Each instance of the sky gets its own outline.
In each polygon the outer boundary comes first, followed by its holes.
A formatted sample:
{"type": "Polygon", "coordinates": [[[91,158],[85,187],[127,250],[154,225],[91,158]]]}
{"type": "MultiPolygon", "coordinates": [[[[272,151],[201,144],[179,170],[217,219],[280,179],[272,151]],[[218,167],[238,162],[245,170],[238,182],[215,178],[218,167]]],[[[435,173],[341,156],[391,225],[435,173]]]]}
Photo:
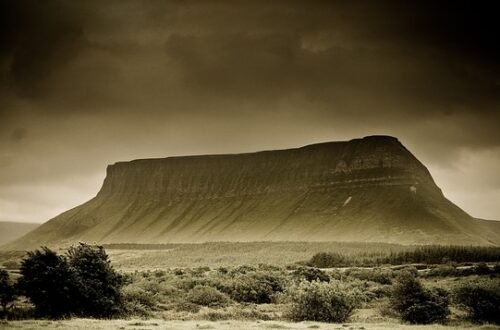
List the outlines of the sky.
{"type": "Polygon", "coordinates": [[[500,25],[493,1],[182,1],[44,1],[0,0],[0,221],[42,222],[95,196],[104,179],[106,166],[118,161],[179,155],[244,152],[296,147],[318,142],[344,140],[376,134],[395,136],[426,165],[446,196],[473,216],[500,220],[500,25]]]}

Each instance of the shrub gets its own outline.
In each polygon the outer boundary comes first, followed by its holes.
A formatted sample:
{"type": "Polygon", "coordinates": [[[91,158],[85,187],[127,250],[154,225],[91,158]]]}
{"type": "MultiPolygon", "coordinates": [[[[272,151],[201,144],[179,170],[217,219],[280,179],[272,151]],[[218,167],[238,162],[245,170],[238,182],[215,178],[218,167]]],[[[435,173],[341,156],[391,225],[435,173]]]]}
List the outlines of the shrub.
{"type": "Polygon", "coordinates": [[[392,283],[392,272],[374,268],[375,269],[351,269],[346,271],[346,275],[350,276],[357,279],[365,281],[370,281],[378,283],[387,285],[392,283]]]}
{"type": "Polygon", "coordinates": [[[495,274],[500,274],[500,264],[496,264],[493,268],[493,271],[491,271],[495,274]]]}
{"type": "Polygon", "coordinates": [[[224,294],[220,292],[216,289],[212,287],[206,286],[196,286],[188,293],[187,298],[188,301],[194,304],[205,306],[214,307],[224,306],[229,303],[229,298],[224,294]]]}
{"type": "Polygon", "coordinates": [[[134,315],[148,316],[156,304],[155,296],[141,288],[129,285],[123,288],[122,292],[124,304],[123,311],[125,314],[134,315]]]}
{"type": "Polygon", "coordinates": [[[15,291],[14,287],[10,281],[8,272],[0,268],[0,305],[2,308],[2,313],[0,315],[7,316],[9,306],[13,303],[16,298],[15,291]]]}
{"type": "Polygon", "coordinates": [[[238,276],[233,279],[225,289],[231,298],[236,301],[241,302],[261,304],[271,303],[274,295],[279,292],[283,291],[282,278],[265,273],[254,273],[252,274],[247,274],[238,276]]]}
{"type": "Polygon", "coordinates": [[[428,324],[445,321],[450,313],[449,308],[449,301],[447,293],[443,290],[439,289],[432,291],[425,289],[414,275],[410,273],[403,273],[398,277],[397,282],[394,286],[390,301],[393,309],[397,311],[403,321],[415,324],[428,324]]]}
{"type": "Polygon", "coordinates": [[[492,287],[485,285],[466,285],[457,289],[454,294],[455,300],[459,305],[463,309],[468,313],[468,318],[474,322],[480,323],[485,322],[500,324],[500,289],[497,287],[492,287]]]}
{"type": "Polygon", "coordinates": [[[137,306],[142,306],[147,309],[151,309],[155,306],[157,301],[153,293],[147,291],[140,287],[131,284],[126,286],[122,289],[123,299],[128,303],[137,306]]]}
{"type": "Polygon", "coordinates": [[[121,311],[122,303],[121,287],[124,283],[123,278],[111,267],[109,259],[102,247],[80,244],[80,246],[70,248],[65,256],[60,256],[55,252],[47,248],[28,253],[26,258],[22,261],[20,271],[21,275],[18,284],[21,291],[35,306],[36,313],[40,316],[55,318],[71,315],[98,317],[109,317],[121,311]]]}
{"type": "Polygon", "coordinates": [[[321,252],[316,254],[309,260],[308,265],[313,267],[322,268],[327,268],[345,266],[347,262],[346,257],[338,253],[321,252]]]}
{"type": "Polygon", "coordinates": [[[489,267],[486,263],[482,262],[474,266],[473,269],[474,273],[478,275],[487,275],[491,273],[491,271],[489,267]]]}
{"type": "Polygon", "coordinates": [[[232,275],[242,274],[246,274],[250,272],[255,272],[256,270],[256,268],[252,266],[245,265],[241,265],[241,266],[236,267],[231,270],[230,273],[232,275]]]}
{"type": "Polygon", "coordinates": [[[354,310],[359,304],[359,293],[355,290],[348,290],[340,285],[338,282],[331,283],[321,282],[302,282],[296,287],[291,288],[290,293],[292,297],[292,306],[290,312],[290,317],[296,321],[302,321],[307,320],[311,321],[334,322],[344,322],[349,318],[354,310]]]}
{"type": "Polygon", "coordinates": [[[200,306],[196,304],[187,302],[180,302],[175,305],[175,310],[179,312],[187,312],[192,313],[194,314],[199,312],[200,310],[200,306]]]}
{"type": "Polygon", "coordinates": [[[428,274],[428,276],[438,276],[443,277],[452,276],[456,276],[458,272],[457,271],[456,267],[453,266],[449,264],[444,264],[446,265],[440,265],[431,269],[428,274]]]}
{"type": "Polygon", "coordinates": [[[58,255],[53,251],[45,247],[41,249],[28,253],[21,263],[20,271],[21,275],[18,281],[18,285],[21,291],[35,306],[35,313],[40,316],[44,316],[52,318],[62,317],[70,314],[75,310],[78,293],[75,283],[77,282],[75,275],[69,268],[66,258],[58,255]]]}
{"type": "Polygon", "coordinates": [[[293,273],[297,278],[305,280],[310,282],[315,281],[328,282],[330,281],[330,277],[323,271],[317,268],[303,267],[302,267],[293,272],[293,273]]]}

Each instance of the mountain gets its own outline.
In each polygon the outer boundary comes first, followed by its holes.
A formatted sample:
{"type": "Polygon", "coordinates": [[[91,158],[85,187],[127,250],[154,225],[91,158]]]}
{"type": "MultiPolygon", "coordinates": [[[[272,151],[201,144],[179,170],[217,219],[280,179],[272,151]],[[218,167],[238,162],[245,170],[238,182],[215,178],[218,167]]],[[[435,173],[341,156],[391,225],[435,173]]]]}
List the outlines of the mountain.
{"type": "Polygon", "coordinates": [[[239,154],[174,157],[159,159],[142,159],[110,165],[102,187],[95,197],[82,205],[61,214],[7,247],[12,248],[34,248],[42,244],[55,245],[66,244],[78,240],[106,243],[120,242],[143,243],[288,240],[293,241],[360,241],[414,244],[438,243],[443,244],[478,244],[487,245],[500,243],[500,232],[491,230],[445,198],[426,167],[411,154],[396,138],[387,136],[371,136],[349,141],[316,144],[294,149],[239,154]]]}
{"type": "Polygon", "coordinates": [[[38,223],[24,223],[16,222],[0,221],[0,245],[4,244],[17,239],[22,236],[31,231],[41,225],[38,223]]]}

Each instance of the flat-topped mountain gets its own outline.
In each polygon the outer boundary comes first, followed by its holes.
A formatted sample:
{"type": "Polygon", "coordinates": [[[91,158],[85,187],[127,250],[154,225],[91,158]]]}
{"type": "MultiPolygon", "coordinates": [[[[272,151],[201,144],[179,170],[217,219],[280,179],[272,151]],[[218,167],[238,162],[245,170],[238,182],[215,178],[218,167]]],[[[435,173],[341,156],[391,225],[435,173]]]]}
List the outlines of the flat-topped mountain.
{"type": "Polygon", "coordinates": [[[29,248],[70,243],[79,240],[104,243],[122,242],[141,243],[284,240],[289,241],[361,241],[407,243],[474,244],[500,244],[500,233],[471,217],[444,197],[426,167],[419,161],[394,137],[382,136],[371,136],[344,142],[329,142],[292,149],[239,154],[174,157],[159,159],[143,159],[109,165],[102,188],[93,199],[56,217],[7,247],[12,248],[29,248]]]}

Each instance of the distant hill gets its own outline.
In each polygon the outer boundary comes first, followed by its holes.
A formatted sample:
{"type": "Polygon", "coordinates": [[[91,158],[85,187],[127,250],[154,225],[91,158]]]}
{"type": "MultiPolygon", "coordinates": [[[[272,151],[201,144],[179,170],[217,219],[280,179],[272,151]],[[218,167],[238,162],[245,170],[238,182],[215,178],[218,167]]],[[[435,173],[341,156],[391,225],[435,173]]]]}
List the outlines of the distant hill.
{"type": "Polygon", "coordinates": [[[0,245],[13,241],[33,230],[41,224],[38,223],[28,223],[14,222],[0,221],[0,245]]]}
{"type": "Polygon", "coordinates": [[[484,228],[484,230],[489,231],[493,233],[500,233],[500,221],[498,220],[488,220],[476,218],[477,219],[475,219],[480,226],[484,228]]]}
{"type": "Polygon", "coordinates": [[[142,159],[110,165],[102,187],[95,198],[54,218],[27,235],[10,244],[5,248],[32,248],[43,244],[61,245],[79,240],[106,243],[150,243],[228,241],[354,241],[414,244],[472,244],[491,245],[500,243],[500,231],[472,217],[444,197],[426,167],[395,138],[387,136],[371,136],[350,141],[321,143],[293,149],[241,154],[172,157],[160,159],[142,159]]]}

